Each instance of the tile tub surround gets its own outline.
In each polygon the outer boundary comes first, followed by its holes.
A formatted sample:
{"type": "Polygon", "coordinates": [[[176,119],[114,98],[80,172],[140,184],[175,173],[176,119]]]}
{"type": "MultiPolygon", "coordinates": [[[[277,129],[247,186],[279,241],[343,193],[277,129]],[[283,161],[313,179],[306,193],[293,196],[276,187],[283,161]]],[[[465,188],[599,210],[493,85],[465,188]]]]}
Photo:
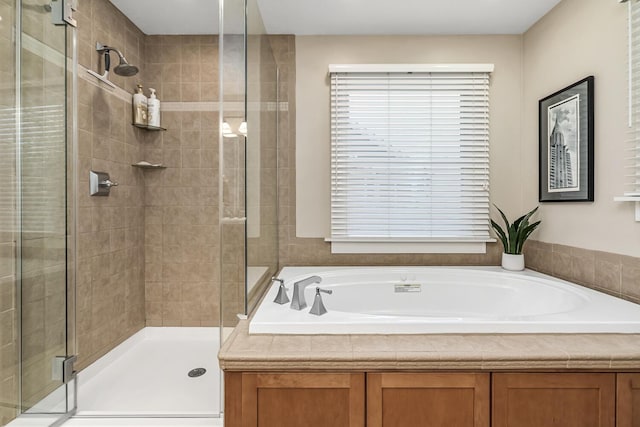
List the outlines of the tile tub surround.
{"type": "Polygon", "coordinates": [[[248,335],[249,320],[242,320],[218,353],[222,370],[230,371],[359,370],[488,370],[492,371],[525,369],[530,370],[588,370],[613,371],[636,370],[640,368],[640,334],[574,334],[466,335],[300,335],[248,335]]]}
{"type": "Polygon", "coordinates": [[[524,250],[526,267],[562,279],[570,281],[636,303],[640,303],[640,258],[555,244],[531,240],[526,243],[524,250]]]}

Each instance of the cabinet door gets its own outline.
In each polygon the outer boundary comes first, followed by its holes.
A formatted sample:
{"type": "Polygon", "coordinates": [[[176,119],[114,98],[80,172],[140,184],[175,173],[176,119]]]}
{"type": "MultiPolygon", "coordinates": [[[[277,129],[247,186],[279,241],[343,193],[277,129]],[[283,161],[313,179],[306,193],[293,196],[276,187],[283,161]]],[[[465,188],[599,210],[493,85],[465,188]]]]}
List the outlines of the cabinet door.
{"type": "Polygon", "coordinates": [[[498,373],[493,375],[493,423],[494,427],[615,427],[615,374],[583,373],[537,373],[525,374],[498,373]]]}
{"type": "Polygon", "coordinates": [[[225,426],[230,427],[240,426],[245,427],[365,427],[365,400],[364,374],[302,373],[240,373],[229,378],[231,387],[235,392],[228,391],[225,395],[225,408],[232,413],[225,413],[225,426]],[[235,399],[229,403],[228,399],[235,399]]]}
{"type": "Polygon", "coordinates": [[[419,426],[442,427],[489,427],[489,408],[490,385],[489,374],[457,373],[371,373],[367,375],[367,427],[412,427],[419,426]]]}
{"type": "Polygon", "coordinates": [[[617,427],[640,427],[640,374],[634,373],[617,374],[617,427]]]}

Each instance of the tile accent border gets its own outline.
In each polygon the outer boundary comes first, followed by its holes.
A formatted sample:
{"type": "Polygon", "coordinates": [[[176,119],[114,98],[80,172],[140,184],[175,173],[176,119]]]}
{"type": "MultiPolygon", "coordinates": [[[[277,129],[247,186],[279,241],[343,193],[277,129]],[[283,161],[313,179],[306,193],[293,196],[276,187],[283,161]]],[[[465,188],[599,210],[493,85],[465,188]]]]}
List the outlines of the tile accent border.
{"type": "Polygon", "coordinates": [[[525,259],[525,265],[530,269],[579,284],[635,303],[640,303],[640,258],[599,251],[537,241],[528,241],[524,249],[525,259]]]}

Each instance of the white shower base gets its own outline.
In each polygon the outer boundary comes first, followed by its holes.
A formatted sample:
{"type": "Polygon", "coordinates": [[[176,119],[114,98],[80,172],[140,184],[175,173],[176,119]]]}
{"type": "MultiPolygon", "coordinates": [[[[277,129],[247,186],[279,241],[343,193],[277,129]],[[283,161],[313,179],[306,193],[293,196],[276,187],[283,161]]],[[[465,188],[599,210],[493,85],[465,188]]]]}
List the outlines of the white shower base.
{"type": "Polygon", "coordinates": [[[221,379],[217,356],[219,348],[219,328],[207,327],[146,327],[94,363],[79,373],[78,407],[77,416],[183,416],[214,417],[220,414],[221,379]],[[192,378],[187,375],[192,368],[206,368],[206,373],[200,377],[192,378]]]}

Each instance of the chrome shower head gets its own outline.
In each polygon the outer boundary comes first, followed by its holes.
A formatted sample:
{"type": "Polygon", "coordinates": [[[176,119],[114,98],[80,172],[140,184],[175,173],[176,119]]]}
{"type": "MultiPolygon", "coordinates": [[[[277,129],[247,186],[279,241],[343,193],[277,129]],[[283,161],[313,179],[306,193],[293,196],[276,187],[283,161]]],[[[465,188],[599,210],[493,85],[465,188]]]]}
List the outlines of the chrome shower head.
{"type": "Polygon", "coordinates": [[[119,75],[128,77],[136,75],[139,71],[138,67],[135,66],[128,63],[124,57],[125,56],[121,56],[119,65],[114,68],[114,72],[119,75]]]}
{"type": "MultiPolygon", "coordinates": [[[[105,53],[105,57],[108,58],[108,52],[113,51],[117,53],[119,57],[119,63],[113,70],[116,74],[127,77],[135,75],[140,71],[136,66],[129,64],[124,56],[118,49],[97,43],[96,45],[96,49],[98,52],[105,53]]],[[[105,68],[106,72],[109,70],[108,64],[105,68]]]]}

